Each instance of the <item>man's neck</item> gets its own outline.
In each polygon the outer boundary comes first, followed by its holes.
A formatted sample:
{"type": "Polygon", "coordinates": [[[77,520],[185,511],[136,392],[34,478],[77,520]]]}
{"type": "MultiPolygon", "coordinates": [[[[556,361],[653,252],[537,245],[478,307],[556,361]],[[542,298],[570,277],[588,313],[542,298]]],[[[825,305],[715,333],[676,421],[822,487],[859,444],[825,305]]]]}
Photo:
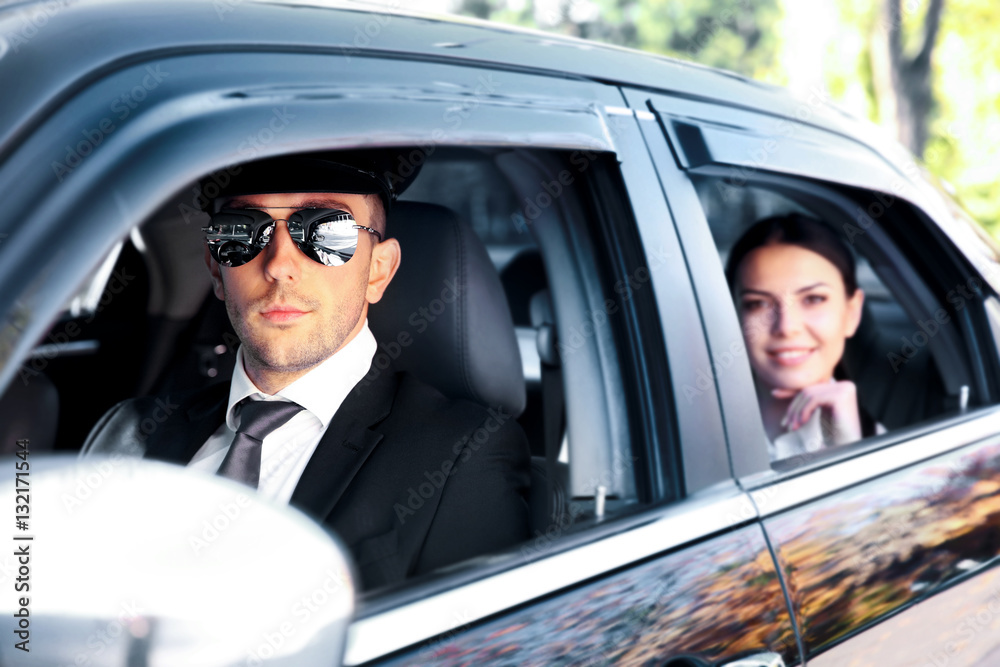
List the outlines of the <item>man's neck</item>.
{"type": "Polygon", "coordinates": [[[251,363],[244,356],[244,369],[251,382],[263,393],[272,396],[313,370],[316,366],[301,370],[293,371],[279,371],[272,369],[259,367],[251,363]]]}

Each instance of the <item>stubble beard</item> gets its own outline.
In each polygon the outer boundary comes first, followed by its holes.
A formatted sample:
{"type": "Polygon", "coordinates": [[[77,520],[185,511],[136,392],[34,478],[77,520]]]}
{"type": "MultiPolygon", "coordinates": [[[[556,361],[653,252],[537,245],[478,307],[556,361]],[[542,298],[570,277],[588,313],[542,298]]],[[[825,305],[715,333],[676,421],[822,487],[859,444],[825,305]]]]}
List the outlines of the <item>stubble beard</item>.
{"type": "Polygon", "coordinates": [[[325,321],[312,328],[308,333],[304,331],[288,332],[287,337],[293,337],[292,341],[279,341],[283,334],[265,336],[248,324],[247,313],[256,313],[262,307],[275,301],[282,301],[316,313],[321,305],[319,301],[303,297],[287,289],[276,288],[265,296],[252,302],[242,309],[228,298],[225,303],[229,318],[243,347],[244,363],[248,370],[275,376],[284,376],[303,373],[322,363],[342,347],[361,319],[364,305],[364,293],[362,289],[350,290],[325,321]]]}

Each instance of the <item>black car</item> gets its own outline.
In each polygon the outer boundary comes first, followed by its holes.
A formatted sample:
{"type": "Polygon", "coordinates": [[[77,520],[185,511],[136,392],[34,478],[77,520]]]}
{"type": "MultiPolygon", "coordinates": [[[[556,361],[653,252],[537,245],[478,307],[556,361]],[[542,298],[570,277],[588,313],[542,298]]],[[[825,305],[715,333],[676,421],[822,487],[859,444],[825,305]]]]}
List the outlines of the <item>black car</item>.
{"type": "MultiPolygon", "coordinates": [[[[767,665],[991,665],[1000,661],[1000,410],[1000,256],[995,246],[917,163],[867,123],[848,117],[816,94],[805,98],[734,74],[598,44],[476,22],[309,0],[55,1],[11,4],[0,11],[0,194],[0,389],[0,461],[12,476],[19,461],[43,465],[45,452],[77,452],[102,413],[127,396],[161,395],[228,379],[235,358],[233,333],[211,292],[204,265],[200,182],[222,184],[233,166],[264,157],[321,150],[398,149],[397,174],[416,177],[401,199],[447,206],[486,249],[499,291],[483,305],[506,315],[505,345],[476,353],[498,378],[511,378],[524,399],[518,417],[532,447],[532,540],[395,586],[356,594],[342,584],[338,621],[307,630],[290,611],[283,630],[261,630],[233,655],[198,649],[170,663],[172,635],[148,632],[164,619],[153,604],[118,617],[99,604],[81,625],[73,586],[43,590],[44,581],[83,581],[95,573],[80,568],[101,553],[109,581],[121,576],[126,527],[89,540],[83,532],[37,578],[30,653],[18,649],[17,556],[0,556],[2,664],[767,665]],[[722,268],[734,240],[759,217],[791,211],[823,218],[853,247],[867,298],[860,326],[842,359],[865,408],[886,433],[772,464],[736,309],[722,268]],[[345,647],[317,658],[314,643],[345,647]]],[[[433,377],[443,392],[459,395],[452,356],[426,357],[424,337],[444,299],[439,279],[415,274],[430,287],[373,324],[383,354],[433,377]]],[[[309,553],[293,554],[283,571],[320,585],[328,573],[309,571],[309,553]]],[[[270,615],[277,605],[265,586],[242,610],[270,615]]],[[[61,537],[38,523],[35,549],[61,537]]],[[[143,485],[125,487],[141,508],[143,485]]]]}

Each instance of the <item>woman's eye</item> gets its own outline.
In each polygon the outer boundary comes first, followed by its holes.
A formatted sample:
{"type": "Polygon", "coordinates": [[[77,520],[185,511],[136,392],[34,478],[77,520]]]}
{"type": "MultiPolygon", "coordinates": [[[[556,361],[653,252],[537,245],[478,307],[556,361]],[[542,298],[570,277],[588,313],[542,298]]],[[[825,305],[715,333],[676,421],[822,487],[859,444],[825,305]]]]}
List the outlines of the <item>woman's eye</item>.
{"type": "Polygon", "coordinates": [[[762,309],[766,305],[764,300],[758,299],[754,299],[750,300],[744,300],[742,303],[742,308],[744,312],[751,312],[762,309]]]}
{"type": "Polygon", "coordinates": [[[814,305],[824,303],[827,299],[827,295],[812,294],[814,295],[808,295],[803,299],[807,305],[814,305]]]}

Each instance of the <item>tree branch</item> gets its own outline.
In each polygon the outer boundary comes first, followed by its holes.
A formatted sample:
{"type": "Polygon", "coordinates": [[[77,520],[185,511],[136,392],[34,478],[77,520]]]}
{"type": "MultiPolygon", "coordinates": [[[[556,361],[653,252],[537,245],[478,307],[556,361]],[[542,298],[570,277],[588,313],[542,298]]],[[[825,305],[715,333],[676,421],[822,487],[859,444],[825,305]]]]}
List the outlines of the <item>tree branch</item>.
{"type": "Polygon", "coordinates": [[[931,0],[924,21],[924,35],[922,44],[920,49],[910,62],[911,67],[924,69],[929,68],[931,56],[941,24],[941,17],[943,12],[944,0],[931,0]]]}
{"type": "Polygon", "coordinates": [[[902,49],[902,23],[901,0],[882,0],[884,26],[886,33],[886,42],[888,53],[890,69],[896,72],[903,62],[902,49]]]}

